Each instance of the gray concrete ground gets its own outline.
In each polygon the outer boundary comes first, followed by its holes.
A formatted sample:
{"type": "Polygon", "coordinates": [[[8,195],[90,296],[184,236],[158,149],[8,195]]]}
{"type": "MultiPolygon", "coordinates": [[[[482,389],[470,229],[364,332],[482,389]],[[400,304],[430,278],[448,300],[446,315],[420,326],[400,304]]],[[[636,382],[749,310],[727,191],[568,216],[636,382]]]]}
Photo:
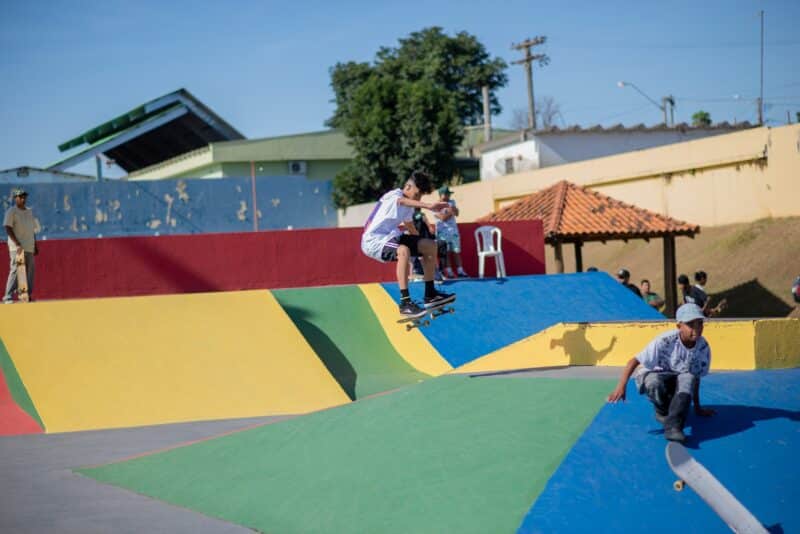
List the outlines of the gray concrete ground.
{"type": "Polygon", "coordinates": [[[229,533],[252,532],[246,528],[95,481],[72,472],[76,468],[107,463],[133,456],[245,428],[256,424],[272,422],[286,418],[266,417],[260,418],[177,424],[127,429],[39,435],[0,437],[0,532],[7,533],[184,533],[229,533]]]}
{"type": "Polygon", "coordinates": [[[473,374],[470,376],[485,378],[491,377],[496,378],[531,377],[564,378],[593,379],[620,379],[623,367],[580,366],[573,366],[571,367],[556,367],[509,371],[493,373],[479,373],[473,374]]]}

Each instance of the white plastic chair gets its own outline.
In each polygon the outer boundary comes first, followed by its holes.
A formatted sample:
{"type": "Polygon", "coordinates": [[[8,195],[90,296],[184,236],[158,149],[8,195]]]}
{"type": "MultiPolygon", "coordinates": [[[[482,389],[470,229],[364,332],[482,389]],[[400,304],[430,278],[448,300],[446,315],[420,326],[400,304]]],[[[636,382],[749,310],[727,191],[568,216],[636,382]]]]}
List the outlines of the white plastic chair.
{"type": "Polygon", "coordinates": [[[501,243],[502,236],[499,228],[492,226],[480,226],[475,231],[475,236],[479,261],[479,277],[484,279],[484,266],[486,257],[495,257],[496,273],[498,278],[506,278],[506,273],[501,243]],[[496,237],[496,245],[495,242],[495,235],[496,237]]]}

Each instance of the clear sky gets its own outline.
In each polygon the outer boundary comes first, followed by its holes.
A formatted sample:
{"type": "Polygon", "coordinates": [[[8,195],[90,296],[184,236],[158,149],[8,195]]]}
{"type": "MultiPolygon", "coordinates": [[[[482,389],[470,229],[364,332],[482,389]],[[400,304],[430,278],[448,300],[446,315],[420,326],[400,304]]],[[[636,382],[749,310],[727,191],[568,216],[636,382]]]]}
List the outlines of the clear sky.
{"type": "Polygon", "coordinates": [[[63,157],[56,145],[142,103],[184,86],[250,139],[318,130],[333,111],[328,69],[339,61],[371,61],[380,46],[394,46],[402,36],[429,26],[440,25],[450,34],[464,30],[476,36],[492,54],[508,61],[509,84],[498,93],[504,113],[492,119],[496,127],[510,126],[515,111],[527,106],[526,85],[522,67],[510,63],[520,55],[510,45],[536,35],[547,35],[548,43],[539,49],[551,56],[551,65],[533,70],[536,97],[552,96],[560,106],[564,125],[657,124],[662,112],[630,87],[618,88],[618,80],[633,82],[655,100],[671,93],[676,99],[676,122],[687,121],[699,108],[710,112],[713,122],[755,120],[759,81],[759,10],[765,10],[764,92],[768,125],[782,125],[800,109],[800,1],[711,1],[545,2],[530,0],[498,2],[409,0],[403,2],[319,1],[128,1],[112,0],[79,2],[0,0],[0,170],[23,165],[43,167],[63,157]]]}

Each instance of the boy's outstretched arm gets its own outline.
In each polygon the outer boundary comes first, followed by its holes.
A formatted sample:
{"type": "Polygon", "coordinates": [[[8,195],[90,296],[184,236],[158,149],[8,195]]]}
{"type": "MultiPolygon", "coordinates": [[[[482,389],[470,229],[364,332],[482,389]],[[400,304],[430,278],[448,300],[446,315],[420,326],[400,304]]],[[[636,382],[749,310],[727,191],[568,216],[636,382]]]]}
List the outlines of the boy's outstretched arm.
{"type": "Polygon", "coordinates": [[[617,386],[613,392],[607,398],[608,402],[617,402],[621,400],[624,401],[626,396],[626,388],[628,380],[636,368],[640,364],[636,357],[630,359],[623,371],[617,386]]]}
{"type": "Polygon", "coordinates": [[[449,206],[449,203],[445,202],[424,202],[420,200],[415,200],[410,198],[404,197],[400,197],[397,202],[401,205],[412,207],[417,207],[426,209],[434,211],[437,211],[449,206]]]}
{"type": "Polygon", "coordinates": [[[693,393],[693,400],[695,408],[695,413],[698,415],[707,417],[711,416],[715,414],[715,410],[708,408],[703,408],[700,403],[699,390],[701,379],[698,377],[694,384],[693,393]]]}

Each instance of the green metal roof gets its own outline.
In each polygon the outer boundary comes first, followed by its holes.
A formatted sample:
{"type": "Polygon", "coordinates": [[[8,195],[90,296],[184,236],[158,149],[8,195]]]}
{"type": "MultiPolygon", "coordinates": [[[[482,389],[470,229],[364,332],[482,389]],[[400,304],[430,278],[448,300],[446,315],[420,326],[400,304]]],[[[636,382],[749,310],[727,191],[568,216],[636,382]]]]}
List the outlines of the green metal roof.
{"type": "Polygon", "coordinates": [[[147,167],[214,142],[244,139],[244,136],[206,106],[185,89],[179,89],[138,106],[63,143],[58,148],[62,152],[86,145],[84,149],[65,158],[50,167],[56,170],[63,170],[101,153],[112,159],[122,168],[129,172],[147,167]]]}

